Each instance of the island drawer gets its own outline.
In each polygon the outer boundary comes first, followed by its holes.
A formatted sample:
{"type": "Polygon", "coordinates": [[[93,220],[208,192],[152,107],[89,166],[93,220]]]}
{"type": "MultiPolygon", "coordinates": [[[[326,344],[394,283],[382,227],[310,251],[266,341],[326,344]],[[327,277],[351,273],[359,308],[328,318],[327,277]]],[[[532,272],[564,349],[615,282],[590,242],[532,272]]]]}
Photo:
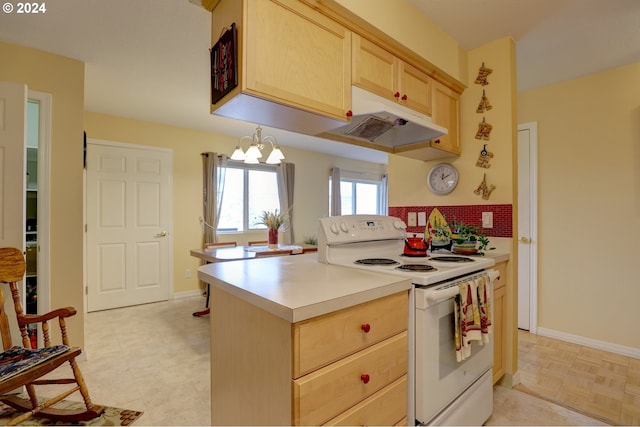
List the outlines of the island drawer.
{"type": "Polygon", "coordinates": [[[407,341],[407,332],[405,331],[397,335],[293,381],[293,425],[317,425],[327,422],[385,387],[406,374],[408,354],[407,341]]]}
{"type": "Polygon", "coordinates": [[[398,293],[302,322],[296,323],[293,327],[293,378],[298,378],[303,375],[399,333],[407,329],[408,321],[408,291],[398,293]]]}
{"type": "Polygon", "coordinates": [[[378,392],[324,424],[325,425],[346,425],[350,426],[363,425],[397,425],[404,419],[406,419],[407,407],[407,374],[402,377],[378,392]]]}

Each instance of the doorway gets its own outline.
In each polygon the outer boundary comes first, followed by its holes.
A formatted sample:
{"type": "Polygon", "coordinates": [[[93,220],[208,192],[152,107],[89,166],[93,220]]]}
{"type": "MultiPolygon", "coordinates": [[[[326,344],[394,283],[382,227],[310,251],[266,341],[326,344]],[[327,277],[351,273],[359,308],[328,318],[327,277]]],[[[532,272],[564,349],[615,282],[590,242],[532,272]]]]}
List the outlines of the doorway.
{"type": "MultiPolygon", "coordinates": [[[[0,246],[18,248],[30,254],[27,268],[32,277],[19,283],[22,307],[28,308],[30,314],[44,313],[49,311],[49,189],[48,180],[31,180],[26,174],[43,177],[49,177],[49,156],[51,112],[51,95],[30,90],[24,83],[0,82],[0,172],[0,242],[0,246]],[[25,282],[30,286],[32,301],[26,301],[25,282]]],[[[15,317],[10,315],[8,320],[12,325],[13,342],[19,343],[22,339],[19,335],[15,317]]]]}
{"type": "Polygon", "coordinates": [[[518,328],[536,333],[537,327],[537,122],[531,122],[518,125],[518,276],[518,328]]]}
{"type": "Polygon", "coordinates": [[[173,271],[172,210],[173,206],[171,185],[172,175],[172,154],[170,150],[152,147],[89,139],[87,143],[86,164],[86,185],[85,189],[86,213],[87,308],[88,312],[168,300],[171,296],[173,271]]]}
{"type": "Polygon", "coordinates": [[[26,282],[26,310],[27,314],[46,313],[50,311],[50,305],[49,256],[50,252],[49,241],[49,197],[50,191],[49,182],[50,148],[51,94],[28,90],[27,111],[26,156],[26,212],[25,243],[27,267],[26,282]]]}

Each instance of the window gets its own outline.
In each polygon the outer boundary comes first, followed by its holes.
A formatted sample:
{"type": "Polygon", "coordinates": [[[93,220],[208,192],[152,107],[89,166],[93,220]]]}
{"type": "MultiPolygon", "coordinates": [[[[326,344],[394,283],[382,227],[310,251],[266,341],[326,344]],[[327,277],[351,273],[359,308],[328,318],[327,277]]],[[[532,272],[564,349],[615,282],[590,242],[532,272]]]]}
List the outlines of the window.
{"type": "Polygon", "coordinates": [[[234,164],[229,161],[226,171],[220,218],[217,229],[220,232],[239,232],[266,229],[266,225],[256,224],[263,210],[273,211],[280,208],[277,184],[276,167],[268,165],[258,165],[234,164]]]}
{"type": "MultiPolygon", "coordinates": [[[[340,177],[340,193],[341,215],[364,214],[370,214],[387,215],[387,196],[386,175],[377,179],[373,178],[358,178],[346,176],[351,174],[343,172],[343,176],[340,177]]],[[[331,179],[330,177],[329,193],[330,195],[329,199],[331,202],[331,179]]]]}

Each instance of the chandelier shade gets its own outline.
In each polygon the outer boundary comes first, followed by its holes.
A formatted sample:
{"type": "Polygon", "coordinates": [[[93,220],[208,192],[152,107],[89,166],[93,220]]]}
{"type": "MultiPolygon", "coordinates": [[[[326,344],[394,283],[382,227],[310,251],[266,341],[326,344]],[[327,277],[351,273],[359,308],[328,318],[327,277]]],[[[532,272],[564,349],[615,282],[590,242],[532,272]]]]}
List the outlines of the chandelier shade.
{"type": "Polygon", "coordinates": [[[232,160],[243,161],[248,164],[259,164],[263,155],[262,151],[267,143],[270,143],[272,149],[265,162],[268,164],[280,164],[285,157],[274,136],[262,136],[262,128],[258,126],[255,133],[251,136],[245,136],[241,137],[232,154],[230,157],[232,160]],[[241,144],[245,141],[249,142],[249,146],[246,151],[243,150],[241,144]]]}

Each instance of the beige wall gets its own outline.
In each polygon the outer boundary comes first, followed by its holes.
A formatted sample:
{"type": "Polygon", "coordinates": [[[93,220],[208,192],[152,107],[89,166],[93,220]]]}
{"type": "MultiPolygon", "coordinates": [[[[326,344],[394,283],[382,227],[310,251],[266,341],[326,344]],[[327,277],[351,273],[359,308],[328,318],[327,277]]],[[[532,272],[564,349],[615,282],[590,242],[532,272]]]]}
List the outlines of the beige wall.
{"type": "MultiPolygon", "coordinates": [[[[202,215],[202,162],[200,153],[207,151],[230,154],[237,143],[238,138],[154,123],[140,121],[89,112],[85,112],[85,125],[88,138],[100,139],[133,144],[148,145],[171,149],[173,153],[173,186],[174,208],[173,212],[174,262],[174,293],[197,291],[199,284],[195,274],[189,279],[185,278],[185,269],[191,269],[194,273],[199,264],[197,260],[189,255],[189,249],[200,247],[202,236],[199,219],[202,215]]],[[[287,161],[296,164],[296,178],[294,194],[294,230],[297,242],[305,236],[317,236],[317,218],[328,215],[328,179],[330,169],[335,166],[347,169],[381,174],[386,172],[387,166],[283,147],[287,161]]],[[[250,240],[266,239],[266,232],[255,234],[226,234],[221,236],[220,241],[237,241],[240,245],[250,240]]]]}
{"type": "Polygon", "coordinates": [[[640,338],[637,313],[640,296],[637,275],[640,245],[640,62],[627,66],[520,94],[518,106],[520,123],[538,121],[539,266],[538,270],[539,292],[539,324],[541,328],[633,348],[636,354],[640,354],[640,338]]]}
{"type": "Polygon", "coordinates": [[[77,308],[78,314],[68,321],[68,331],[72,345],[82,346],[84,342],[83,301],[83,220],[82,213],[83,127],[84,85],[84,63],[44,52],[0,42],[0,80],[27,84],[30,89],[52,94],[52,119],[50,179],[50,255],[50,308],[73,306],[77,308]]]}

